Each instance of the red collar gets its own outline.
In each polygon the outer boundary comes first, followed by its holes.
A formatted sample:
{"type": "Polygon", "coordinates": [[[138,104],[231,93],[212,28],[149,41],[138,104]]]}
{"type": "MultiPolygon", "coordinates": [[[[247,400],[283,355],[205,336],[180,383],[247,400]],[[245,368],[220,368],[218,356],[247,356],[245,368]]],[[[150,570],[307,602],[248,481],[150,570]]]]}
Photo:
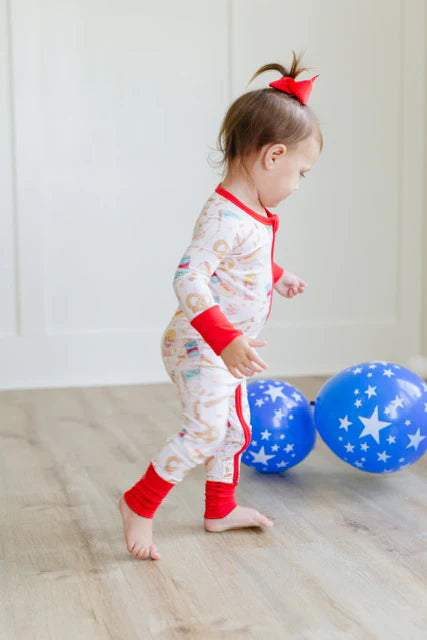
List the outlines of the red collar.
{"type": "Polygon", "coordinates": [[[276,214],[272,214],[268,209],[264,207],[267,215],[264,216],[251,209],[243,203],[231,193],[223,188],[220,182],[215,190],[220,195],[229,200],[242,209],[250,215],[259,221],[265,224],[273,224],[273,230],[276,231],[279,225],[279,216],[276,214]]]}

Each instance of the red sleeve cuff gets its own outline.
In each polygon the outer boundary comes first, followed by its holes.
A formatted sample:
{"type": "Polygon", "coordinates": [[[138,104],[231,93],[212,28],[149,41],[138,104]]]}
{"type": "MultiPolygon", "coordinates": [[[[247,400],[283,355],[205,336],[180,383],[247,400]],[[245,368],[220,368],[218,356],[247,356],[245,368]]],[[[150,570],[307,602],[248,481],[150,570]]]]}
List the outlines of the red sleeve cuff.
{"type": "Polygon", "coordinates": [[[280,278],[284,272],[284,268],[273,262],[272,268],[273,276],[273,283],[276,283],[280,278]]]}
{"type": "Polygon", "coordinates": [[[235,337],[244,334],[241,330],[236,329],[233,324],[229,321],[220,309],[218,305],[214,305],[198,315],[191,321],[191,325],[197,330],[218,356],[221,352],[235,337]]]}

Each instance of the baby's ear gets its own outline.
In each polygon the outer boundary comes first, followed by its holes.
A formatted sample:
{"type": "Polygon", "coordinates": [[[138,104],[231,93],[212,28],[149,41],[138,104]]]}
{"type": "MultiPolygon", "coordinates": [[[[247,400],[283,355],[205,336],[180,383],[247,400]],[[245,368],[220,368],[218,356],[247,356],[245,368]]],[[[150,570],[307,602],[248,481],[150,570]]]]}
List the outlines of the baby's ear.
{"type": "Polygon", "coordinates": [[[277,162],[284,156],[287,151],[287,149],[285,145],[281,143],[271,143],[264,146],[261,153],[261,160],[264,165],[268,170],[275,167],[277,162]]]}
{"type": "Polygon", "coordinates": [[[272,155],[273,159],[278,159],[285,155],[287,151],[287,147],[282,143],[277,143],[273,145],[272,150],[272,155]]]}

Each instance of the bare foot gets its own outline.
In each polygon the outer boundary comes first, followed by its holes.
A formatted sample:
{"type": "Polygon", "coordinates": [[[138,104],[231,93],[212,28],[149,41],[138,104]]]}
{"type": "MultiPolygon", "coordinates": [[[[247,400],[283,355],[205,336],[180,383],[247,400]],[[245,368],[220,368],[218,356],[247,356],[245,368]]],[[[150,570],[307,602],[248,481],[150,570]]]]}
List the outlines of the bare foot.
{"type": "Polygon", "coordinates": [[[160,555],[156,547],[153,543],[152,527],[153,519],[141,516],[134,512],[127,504],[122,494],[118,503],[120,512],[123,520],[124,535],[128,551],[138,559],[145,559],[150,557],[154,560],[160,559],[160,555]]]}
{"type": "Polygon", "coordinates": [[[254,509],[237,505],[231,512],[224,517],[216,519],[204,519],[205,530],[211,532],[221,532],[230,529],[246,527],[263,526],[269,527],[273,526],[273,522],[265,516],[254,509]]]}

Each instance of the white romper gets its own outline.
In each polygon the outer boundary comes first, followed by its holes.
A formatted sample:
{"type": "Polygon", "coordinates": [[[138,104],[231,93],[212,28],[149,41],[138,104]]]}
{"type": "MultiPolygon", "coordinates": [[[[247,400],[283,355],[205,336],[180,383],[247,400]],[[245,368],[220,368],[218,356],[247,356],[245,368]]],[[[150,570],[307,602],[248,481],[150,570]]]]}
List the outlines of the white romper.
{"type": "Polygon", "coordinates": [[[152,460],[153,466],[161,477],[172,483],[178,483],[190,469],[201,462],[205,462],[206,480],[237,484],[239,480],[241,452],[249,445],[251,436],[249,408],[247,398],[246,379],[238,379],[231,374],[220,356],[222,349],[237,336],[243,334],[254,339],[258,336],[271,312],[273,285],[285,271],[273,261],[275,235],[279,222],[278,216],[266,210],[265,217],[249,208],[219,185],[205,204],[196,222],[191,242],[184,254],[175,274],[173,286],[180,304],[162,336],[162,357],[169,376],[177,387],[183,410],[182,429],[169,439],[152,460]]]}

